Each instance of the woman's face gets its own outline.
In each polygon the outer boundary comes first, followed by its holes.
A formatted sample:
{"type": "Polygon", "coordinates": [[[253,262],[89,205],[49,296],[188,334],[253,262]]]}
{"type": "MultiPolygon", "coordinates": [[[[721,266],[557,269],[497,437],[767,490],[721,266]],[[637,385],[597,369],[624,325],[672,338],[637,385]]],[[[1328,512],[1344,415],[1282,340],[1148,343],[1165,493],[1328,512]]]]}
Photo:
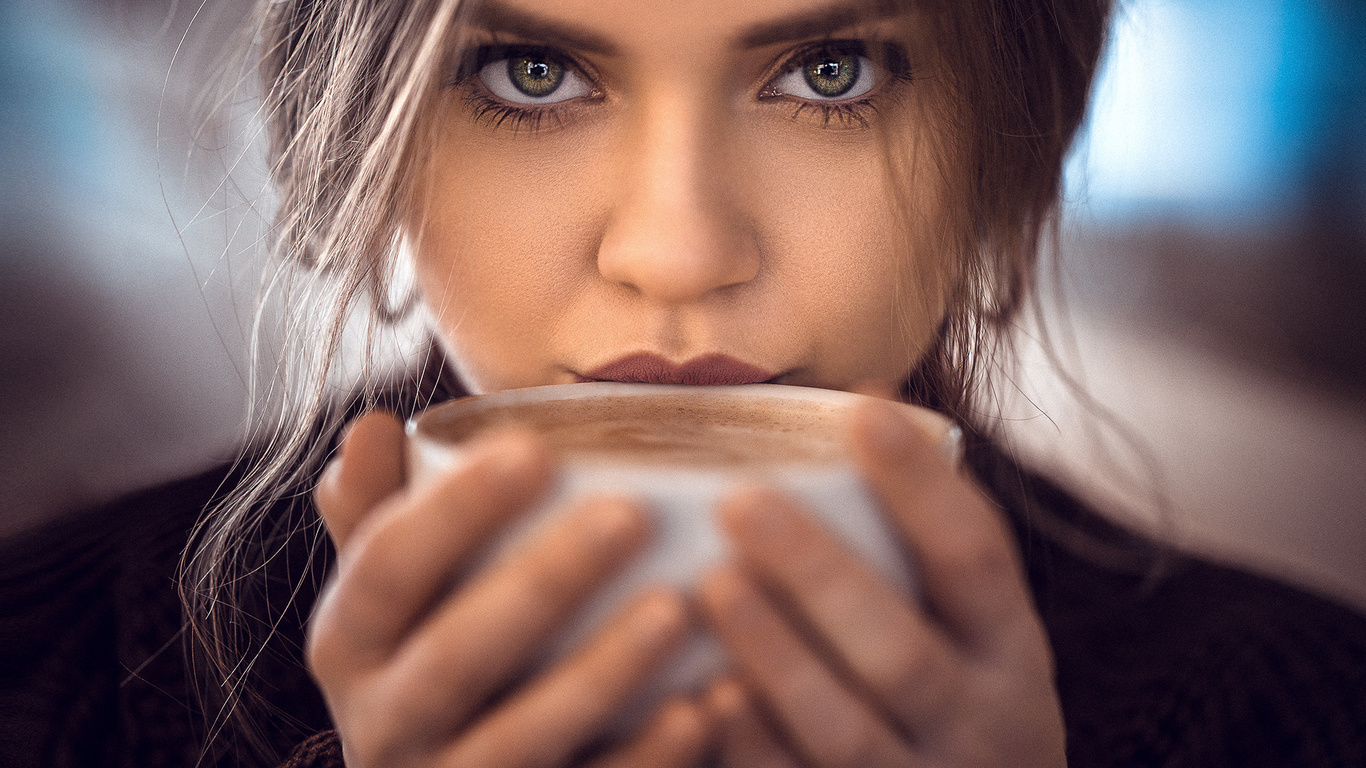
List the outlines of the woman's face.
{"type": "Polygon", "coordinates": [[[431,118],[435,139],[408,232],[424,301],[465,384],[474,392],[596,379],[725,383],[763,381],[843,389],[868,381],[898,382],[908,374],[932,340],[942,316],[945,266],[917,223],[941,220],[937,175],[923,172],[895,184],[888,174],[888,134],[906,146],[927,147],[931,130],[917,116],[933,84],[926,52],[893,40],[906,19],[850,13],[858,7],[821,0],[691,0],[652,4],[633,0],[496,0],[478,12],[472,50],[456,57],[431,118]]]}

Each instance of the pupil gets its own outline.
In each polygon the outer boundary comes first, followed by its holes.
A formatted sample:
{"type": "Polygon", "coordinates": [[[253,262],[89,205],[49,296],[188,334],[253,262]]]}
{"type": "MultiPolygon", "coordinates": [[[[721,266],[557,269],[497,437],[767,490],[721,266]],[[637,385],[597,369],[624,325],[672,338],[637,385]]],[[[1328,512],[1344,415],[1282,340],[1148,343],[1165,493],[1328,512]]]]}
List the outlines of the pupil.
{"type": "Polygon", "coordinates": [[[523,56],[508,59],[509,78],[517,89],[528,96],[535,97],[544,97],[556,90],[562,82],[564,73],[563,67],[555,62],[544,58],[523,56]]]}
{"type": "Polygon", "coordinates": [[[818,59],[807,65],[805,75],[808,85],[818,94],[827,98],[837,97],[849,91],[857,82],[859,74],[859,62],[857,56],[847,55],[836,58],[832,57],[818,59]]]}

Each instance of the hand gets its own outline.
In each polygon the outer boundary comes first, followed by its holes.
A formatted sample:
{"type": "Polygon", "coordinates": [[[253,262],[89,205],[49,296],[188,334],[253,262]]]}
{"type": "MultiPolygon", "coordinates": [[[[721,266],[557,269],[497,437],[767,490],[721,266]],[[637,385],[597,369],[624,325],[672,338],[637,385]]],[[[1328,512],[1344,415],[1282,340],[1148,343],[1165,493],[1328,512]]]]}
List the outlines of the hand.
{"type": "MultiPolygon", "coordinates": [[[[648,592],[616,616],[584,647],[537,676],[524,678],[541,647],[583,599],[625,562],[647,537],[647,524],[640,510],[624,500],[599,499],[570,510],[530,543],[451,586],[500,529],[542,495],[553,472],[544,448],[531,435],[515,431],[485,436],[472,444],[469,460],[442,478],[418,488],[404,487],[402,424],[389,415],[372,413],[357,420],[314,495],[339,553],[338,566],[311,619],[306,657],[328,703],[349,766],[557,766],[569,764],[681,637],[688,622],[681,595],[666,591],[648,592]]],[[[599,766],[683,766],[695,763],[708,744],[711,726],[707,711],[696,702],[668,701],[630,742],[592,763],[599,766]]]]}
{"type": "Polygon", "coordinates": [[[861,407],[853,417],[851,439],[859,464],[911,553],[922,592],[919,604],[889,585],[788,498],[769,491],[749,491],[726,500],[718,514],[737,554],[737,563],[711,573],[701,589],[702,608],[738,666],[738,680],[721,681],[710,690],[709,702],[722,721],[724,763],[739,766],[970,766],[1055,767],[1065,765],[1065,736],[1047,637],[1035,610],[1008,526],[992,503],[944,457],[939,446],[886,402],[861,407]]]}

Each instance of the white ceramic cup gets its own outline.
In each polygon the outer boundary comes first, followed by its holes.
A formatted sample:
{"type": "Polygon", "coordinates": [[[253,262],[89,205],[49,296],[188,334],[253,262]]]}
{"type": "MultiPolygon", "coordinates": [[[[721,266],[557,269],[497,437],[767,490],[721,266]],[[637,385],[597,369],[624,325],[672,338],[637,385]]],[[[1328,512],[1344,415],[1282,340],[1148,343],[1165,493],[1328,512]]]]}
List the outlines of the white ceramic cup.
{"type": "MultiPolygon", "coordinates": [[[[547,649],[547,662],[579,644],[623,604],[647,586],[664,584],[689,589],[703,573],[726,557],[727,545],[714,523],[714,510],[720,497],[741,486],[760,484],[780,489],[805,503],[822,523],[911,598],[915,592],[913,576],[899,538],[886,521],[846,451],[846,414],[863,396],[837,391],[778,385],[711,386],[587,383],[511,390],[440,404],[409,422],[409,481],[419,485],[462,461],[461,443],[486,426],[516,422],[541,432],[562,461],[556,485],[536,507],[512,525],[486,556],[489,560],[516,546],[575,500],[587,494],[621,494],[641,500],[654,522],[649,546],[583,607],[566,631],[547,649]]],[[[727,666],[717,640],[700,631],[689,638],[616,725],[623,728],[633,724],[666,694],[698,689],[727,666]]],[[[942,436],[945,450],[958,455],[958,432],[947,418],[927,409],[901,405],[908,417],[928,434],[942,436]]]]}

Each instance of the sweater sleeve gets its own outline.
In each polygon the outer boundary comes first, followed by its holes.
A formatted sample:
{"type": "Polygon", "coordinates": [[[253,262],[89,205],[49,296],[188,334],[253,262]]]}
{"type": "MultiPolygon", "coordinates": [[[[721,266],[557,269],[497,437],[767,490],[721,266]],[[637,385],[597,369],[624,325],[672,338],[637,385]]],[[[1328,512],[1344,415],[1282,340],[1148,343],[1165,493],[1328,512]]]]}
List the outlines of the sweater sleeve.
{"type": "MultiPolygon", "coordinates": [[[[1069,764],[1077,767],[1264,768],[1366,765],[1366,617],[1322,599],[1245,573],[1193,561],[1183,572],[1146,591],[1076,597],[1045,612],[1057,660],[1059,689],[1069,733],[1069,764]]],[[[1089,583],[1069,572],[1067,581],[1074,594],[1094,587],[1100,576],[1089,583]]]]}
{"type": "Polygon", "coordinates": [[[345,768],[340,740],[335,730],[329,730],[317,734],[296,747],[281,768],[345,768]]]}

